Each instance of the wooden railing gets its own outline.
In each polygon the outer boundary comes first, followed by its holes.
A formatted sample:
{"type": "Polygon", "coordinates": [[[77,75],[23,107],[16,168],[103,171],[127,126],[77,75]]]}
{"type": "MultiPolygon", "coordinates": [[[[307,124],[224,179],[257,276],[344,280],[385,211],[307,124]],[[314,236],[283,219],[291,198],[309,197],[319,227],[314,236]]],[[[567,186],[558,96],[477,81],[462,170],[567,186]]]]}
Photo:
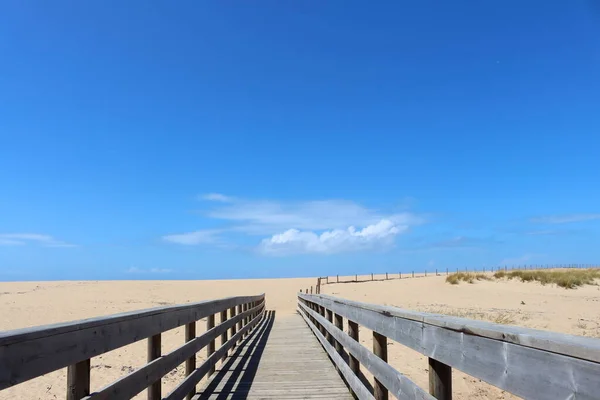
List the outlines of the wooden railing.
{"type": "Polygon", "coordinates": [[[387,399],[390,392],[398,399],[452,399],[452,367],[525,399],[600,399],[600,340],[440,315],[410,311],[392,307],[356,302],[325,295],[310,295],[299,293],[298,298],[299,312],[317,337],[358,399],[387,399]],[[387,342],[389,338],[428,357],[429,371],[429,392],[422,389],[387,363],[387,342]],[[373,352],[359,343],[359,325],[373,331],[373,352]],[[373,393],[368,389],[360,378],[360,364],[374,376],[373,393]],[[343,319],[347,320],[348,334],[343,329],[343,319]]]}
{"type": "Polygon", "coordinates": [[[213,373],[216,362],[227,356],[228,351],[243,339],[263,317],[266,296],[262,295],[234,297],[183,305],[156,308],[54,325],[30,328],[0,333],[0,390],[62,368],[67,367],[67,400],[129,399],[147,388],[149,400],[161,399],[161,378],[176,367],[185,362],[186,378],[164,398],[172,400],[192,397],[197,383],[206,375],[213,373]],[[90,358],[143,339],[148,339],[148,360],[147,364],[94,393],[90,393],[90,358]],[[185,341],[182,346],[165,355],[161,355],[161,333],[185,324],[185,341]],[[207,317],[207,331],[196,338],[196,321],[207,317]],[[207,359],[197,368],[195,354],[205,347],[207,348],[207,359]],[[221,334],[221,346],[216,350],[214,341],[221,334]],[[215,316],[220,313],[220,324],[215,326],[215,316]]]}

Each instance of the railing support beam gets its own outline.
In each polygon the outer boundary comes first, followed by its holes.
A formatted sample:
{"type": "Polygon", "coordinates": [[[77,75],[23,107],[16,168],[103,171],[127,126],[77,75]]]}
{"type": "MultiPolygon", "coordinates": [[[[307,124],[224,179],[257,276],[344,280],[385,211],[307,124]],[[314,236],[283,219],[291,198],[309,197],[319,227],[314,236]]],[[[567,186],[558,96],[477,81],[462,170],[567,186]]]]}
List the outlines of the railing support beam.
{"type": "Polygon", "coordinates": [[[429,357],[429,391],[432,396],[439,400],[452,400],[452,371],[451,367],[436,360],[429,357]]]}
{"type": "MultiPolygon", "coordinates": [[[[373,353],[387,363],[387,337],[384,336],[376,332],[373,332],[373,353]]],[[[386,387],[376,378],[374,378],[374,396],[375,400],[388,400],[388,391],[386,387]]]]}
{"type": "Polygon", "coordinates": [[[85,360],[69,366],[67,370],[67,400],[78,400],[90,394],[90,359],[85,360]]]}
{"type": "MultiPolygon", "coordinates": [[[[214,314],[207,316],[207,322],[206,329],[207,331],[215,327],[215,316],[214,314]]],[[[207,358],[209,358],[215,351],[215,338],[208,343],[207,348],[207,358]]],[[[208,377],[209,377],[215,373],[215,365],[211,366],[208,373],[208,377]]]]}
{"type": "MultiPolygon", "coordinates": [[[[147,359],[148,363],[160,357],[161,357],[161,334],[157,334],[148,338],[147,355],[147,359]]],[[[161,378],[148,387],[147,396],[147,400],[160,400],[162,396],[161,395],[161,378]]]]}

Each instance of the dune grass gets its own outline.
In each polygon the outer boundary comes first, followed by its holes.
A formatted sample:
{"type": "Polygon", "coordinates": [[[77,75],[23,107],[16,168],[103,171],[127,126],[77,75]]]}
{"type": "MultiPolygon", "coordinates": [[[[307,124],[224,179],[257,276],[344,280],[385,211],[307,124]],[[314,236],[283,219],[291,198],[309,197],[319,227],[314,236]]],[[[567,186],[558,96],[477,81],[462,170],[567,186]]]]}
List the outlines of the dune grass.
{"type": "Polygon", "coordinates": [[[543,285],[550,284],[555,284],[566,289],[573,289],[585,285],[597,285],[595,280],[600,278],[600,269],[570,269],[566,270],[558,270],[552,271],[538,270],[526,271],[522,270],[510,271],[496,271],[493,276],[489,275],[459,272],[450,275],[446,278],[446,282],[453,284],[459,284],[461,280],[472,284],[476,280],[492,280],[492,277],[497,280],[502,279],[510,280],[515,279],[525,282],[539,282],[543,285]]]}

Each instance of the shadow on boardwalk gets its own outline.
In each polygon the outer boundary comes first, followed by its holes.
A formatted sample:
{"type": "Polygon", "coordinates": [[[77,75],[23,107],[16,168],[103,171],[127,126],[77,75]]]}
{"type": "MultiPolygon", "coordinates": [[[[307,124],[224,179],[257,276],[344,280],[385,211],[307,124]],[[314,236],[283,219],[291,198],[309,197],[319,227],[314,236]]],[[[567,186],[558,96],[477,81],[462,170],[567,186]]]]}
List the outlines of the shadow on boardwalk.
{"type": "Polygon", "coordinates": [[[265,318],[258,328],[251,333],[250,337],[245,340],[237,347],[233,353],[220,368],[210,382],[198,396],[193,398],[200,400],[217,399],[229,399],[233,400],[244,399],[248,398],[248,393],[256,375],[262,354],[266,346],[267,341],[275,319],[275,310],[265,312],[265,318]]]}

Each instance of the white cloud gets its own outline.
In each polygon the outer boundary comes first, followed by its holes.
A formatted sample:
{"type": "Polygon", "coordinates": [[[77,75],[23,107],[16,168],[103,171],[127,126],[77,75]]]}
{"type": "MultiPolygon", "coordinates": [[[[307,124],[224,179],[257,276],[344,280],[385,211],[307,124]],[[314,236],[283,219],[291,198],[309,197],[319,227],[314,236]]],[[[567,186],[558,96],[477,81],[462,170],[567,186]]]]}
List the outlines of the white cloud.
{"type": "Polygon", "coordinates": [[[184,245],[194,245],[212,243],[216,243],[216,235],[221,231],[215,230],[199,230],[199,231],[177,234],[167,235],[162,237],[162,239],[168,242],[184,245]]]}
{"type": "Polygon", "coordinates": [[[544,216],[536,218],[531,219],[531,222],[537,223],[552,224],[559,224],[585,221],[596,220],[600,219],[600,214],[570,214],[568,215],[558,215],[544,216]]]}
{"type": "Polygon", "coordinates": [[[519,257],[507,258],[504,259],[499,262],[498,265],[513,265],[524,264],[529,261],[537,257],[543,256],[539,254],[533,254],[529,253],[519,257]]]}
{"type": "Polygon", "coordinates": [[[4,246],[8,246],[23,245],[34,243],[46,247],[77,247],[75,245],[58,240],[48,235],[28,233],[11,233],[9,234],[0,234],[0,245],[4,246]]]}
{"type": "Polygon", "coordinates": [[[168,273],[172,272],[172,269],[162,268],[157,268],[145,269],[141,269],[137,267],[131,267],[125,271],[126,273],[135,274],[156,273],[160,274],[161,273],[168,273]]]}
{"type": "Polygon", "coordinates": [[[228,196],[218,193],[209,193],[200,196],[200,199],[209,201],[213,201],[226,203],[230,203],[234,201],[236,199],[233,197],[228,196]]]}
{"type": "Polygon", "coordinates": [[[371,249],[392,244],[393,237],[409,228],[408,225],[398,225],[388,219],[383,219],[375,224],[367,226],[361,230],[357,230],[353,225],[345,229],[337,229],[325,231],[319,234],[312,231],[300,231],[296,229],[291,229],[263,240],[258,248],[261,253],[272,255],[279,255],[305,253],[316,253],[327,254],[371,249]]]}

